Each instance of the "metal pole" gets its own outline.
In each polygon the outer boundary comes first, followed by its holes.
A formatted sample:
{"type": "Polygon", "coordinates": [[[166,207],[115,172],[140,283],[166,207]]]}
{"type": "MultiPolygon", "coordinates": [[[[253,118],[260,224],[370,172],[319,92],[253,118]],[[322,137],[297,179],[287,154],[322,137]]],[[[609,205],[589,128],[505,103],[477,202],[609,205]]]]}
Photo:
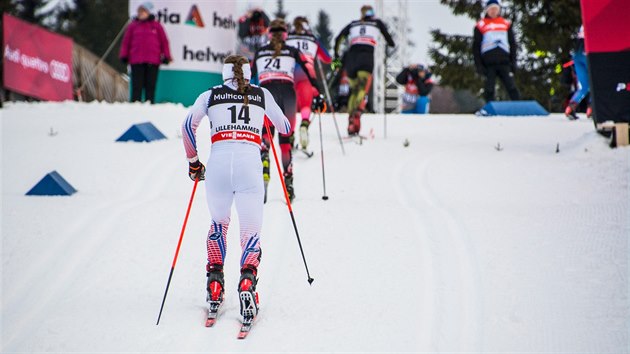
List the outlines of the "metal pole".
{"type": "Polygon", "coordinates": [[[337,134],[340,144],[342,150],[342,154],[345,155],[345,150],[343,142],[338,126],[335,112],[331,96],[329,90],[328,85],[324,71],[321,62],[318,60],[316,60],[320,74],[324,83],[324,87],[328,102],[328,104],[331,110],[337,134]]]}
{"type": "Polygon", "coordinates": [[[286,202],[288,207],[299,246],[304,263],[307,274],[307,280],[310,285],[314,280],[310,275],[305,257],[298,230],[291,204],[283,177],[276,151],[275,146],[269,125],[265,118],[265,125],[272,149],[279,177],[280,178],[284,193],[286,202]]]}
{"type": "Polygon", "coordinates": [[[178,257],[184,234],[191,208],[195,193],[198,185],[199,179],[197,178],[194,183],[192,192],[188,206],[184,221],[181,231],[180,236],[176,250],[171,269],[169,275],[165,291],[160,309],[159,314],[156,325],[159,325],[162,313],[167,295],[178,257]]]}
{"type": "Polygon", "coordinates": [[[84,82],[83,81],[82,85],[76,90],[80,92],[85,86],[92,78],[96,70],[104,60],[105,57],[107,57],[114,46],[118,41],[120,37],[123,33],[129,23],[130,23],[131,19],[130,17],[120,30],[114,39],[110,44],[106,51],[100,58],[96,64],[92,69],[92,70],[88,75],[84,82]]]}

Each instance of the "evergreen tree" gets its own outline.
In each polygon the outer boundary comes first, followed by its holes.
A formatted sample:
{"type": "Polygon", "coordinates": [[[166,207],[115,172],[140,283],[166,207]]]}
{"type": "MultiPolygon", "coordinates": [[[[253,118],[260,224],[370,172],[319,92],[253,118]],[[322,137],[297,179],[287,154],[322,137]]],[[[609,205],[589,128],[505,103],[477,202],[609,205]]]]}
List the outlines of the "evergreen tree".
{"type": "MultiPolygon", "coordinates": [[[[575,36],[581,22],[579,2],[575,0],[511,0],[502,2],[502,16],[512,22],[518,46],[518,67],[515,79],[523,99],[535,99],[548,109],[560,112],[562,102],[567,94],[566,88],[561,86],[559,73],[561,64],[569,59],[575,36]]],[[[474,61],[472,51],[472,36],[448,35],[434,29],[431,33],[434,44],[430,49],[430,55],[435,63],[432,71],[441,78],[441,84],[450,86],[456,89],[468,89],[480,95],[484,80],[475,73],[474,61]]],[[[478,21],[483,12],[482,0],[440,0],[442,4],[449,6],[455,15],[465,15],[478,21]]],[[[497,97],[504,98],[508,97],[500,83],[497,97]]]]}
{"type": "Polygon", "coordinates": [[[284,11],[284,1],[282,0],[277,0],[277,10],[274,14],[276,17],[277,18],[285,19],[288,14],[284,11]]]}
{"type": "MultiPolygon", "coordinates": [[[[317,23],[313,29],[314,35],[318,37],[320,41],[322,46],[330,53],[331,49],[331,43],[333,39],[333,34],[330,28],[330,16],[323,10],[318,11],[317,23]]],[[[322,68],[325,74],[325,75],[329,75],[331,71],[330,65],[322,63],[322,68]]]]}
{"type": "MultiPolygon", "coordinates": [[[[36,24],[41,24],[43,16],[37,12],[41,7],[45,5],[41,0],[11,0],[9,5],[13,7],[11,12],[9,13],[25,21],[30,22],[36,24]]],[[[8,4],[4,3],[3,7],[8,4]]]]}
{"type": "Polygon", "coordinates": [[[60,29],[68,27],[66,15],[72,12],[75,6],[75,0],[2,0],[0,8],[3,12],[7,12],[23,20],[45,27],[50,30],[56,32],[60,32],[60,29]]]}
{"type": "MultiPolygon", "coordinates": [[[[77,43],[85,47],[99,57],[104,53],[128,20],[128,0],[122,1],[94,0],[66,0],[62,1],[50,0],[45,1],[39,0],[3,0],[1,4],[3,8],[8,5],[12,5],[9,12],[19,18],[46,27],[51,30],[70,37],[77,43]]],[[[118,56],[121,40],[120,38],[105,60],[110,65],[122,72],[126,71],[126,66],[119,62],[118,56]]]]}
{"type": "MultiPolygon", "coordinates": [[[[75,7],[73,10],[64,12],[60,14],[69,24],[66,28],[62,28],[60,32],[73,38],[75,42],[85,47],[99,57],[103,55],[116,36],[123,27],[129,18],[128,6],[128,1],[88,0],[75,0],[75,7]],[[106,17],[102,14],[108,14],[106,17]]],[[[122,72],[126,71],[126,66],[119,62],[118,56],[122,35],[112,50],[109,55],[105,58],[105,62],[122,72]]]]}
{"type": "Polygon", "coordinates": [[[15,16],[14,9],[15,11],[15,5],[14,5],[12,0],[0,0],[0,11],[4,13],[5,12],[7,13],[15,16]]]}
{"type": "Polygon", "coordinates": [[[320,40],[322,44],[327,51],[330,51],[331,47],[331,43],[333,38],[333,34],[330,28],[330,18],[328,14],[324,11],[320,10],[318,14],[318,18],[316,26],[314,28],[314,33],[320,40]]]}

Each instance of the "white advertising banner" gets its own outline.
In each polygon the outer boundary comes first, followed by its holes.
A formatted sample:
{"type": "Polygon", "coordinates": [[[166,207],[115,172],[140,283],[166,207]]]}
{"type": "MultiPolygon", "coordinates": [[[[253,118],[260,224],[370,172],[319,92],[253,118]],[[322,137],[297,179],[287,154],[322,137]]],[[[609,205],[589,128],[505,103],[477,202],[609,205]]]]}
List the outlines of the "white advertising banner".
{"type": "MultiPolygon", "coordinates": [[[[221,83],[221,73],[223,60],[229,55],[233,54],[236,48],[238,15],[236,1],[215,0],[211,1],[165,0],[153,0],[151,12],[163,26],[168,37],[170,49],[173,60],[169,65],[161,65],[156,92],[156,101],[181,102],[187,104],[192,103],[196,97],[188,97],[192,95],[199,94],[209,87],[221,83]]],[[[130,16],[136,16],[138,7],[147,1],[129,0],[129,6],[130,16]]]]}

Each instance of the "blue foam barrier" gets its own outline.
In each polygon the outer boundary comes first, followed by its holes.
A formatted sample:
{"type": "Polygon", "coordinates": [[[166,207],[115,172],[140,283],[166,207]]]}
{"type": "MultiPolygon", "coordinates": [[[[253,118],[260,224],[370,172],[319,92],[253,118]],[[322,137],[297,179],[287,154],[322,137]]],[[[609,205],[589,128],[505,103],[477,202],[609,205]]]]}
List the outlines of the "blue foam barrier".
{"type": "Polygon", "coordinates": [[[57,171],[52,171],[46,175],[30,190],[25,195],[31,196],[35,195],[40,196],[70,196],[78,191],[70,185],[57,171]]]}
{"type": "Polygon", "coordinates": [[[166,136],[159,131],[152,123],[148,122],[145,123],[135,124],[130,127],[127,131],[116,140],[118,142],[130,141],[141,142],[150,142],[155,140],[166,139],[166,136]]]}
{"type": "Polygon", "coordinates": [[[536,101],[533,100],[529,101],[493,101],[489,102],[478,111],[477,115],[482,117],[495,116],[547,116],[550,114],[536,101]]]}

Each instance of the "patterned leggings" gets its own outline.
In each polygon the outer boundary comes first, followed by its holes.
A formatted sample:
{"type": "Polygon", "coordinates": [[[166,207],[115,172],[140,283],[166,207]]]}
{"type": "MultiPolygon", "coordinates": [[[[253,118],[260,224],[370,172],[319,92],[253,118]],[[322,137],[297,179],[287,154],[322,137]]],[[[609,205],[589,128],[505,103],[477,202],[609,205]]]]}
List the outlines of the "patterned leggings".
{"type": "Polygon", "coordinates": [[[366,103],[365,97],[370,88],[372,81],[372,74],[367,71],[361,70],[357,72],[357,78],[348,78],[349,83],[350,87],[350,95],[348,103],[348,111],[351,115],[353,111],[357,110],[364,111],[366,103]]]}
{"type": "Polygon", "coordinates": [[[208,163],[205,183],[208,205],[212,220],[207,240],[208,264],[223,264],[225,259],[227,246],[226,237],[230,222],[232,202],[235,204],[240,223],[240,239],[242,254],[240,263],[241,267],[247,265],[258,267],[261,255],[260,240],[260,233],[262,228],[264,187],[262,177],[262,167],[259,148],[253,145],[229,142],[213,144],[211,153],[208,163]]]}

